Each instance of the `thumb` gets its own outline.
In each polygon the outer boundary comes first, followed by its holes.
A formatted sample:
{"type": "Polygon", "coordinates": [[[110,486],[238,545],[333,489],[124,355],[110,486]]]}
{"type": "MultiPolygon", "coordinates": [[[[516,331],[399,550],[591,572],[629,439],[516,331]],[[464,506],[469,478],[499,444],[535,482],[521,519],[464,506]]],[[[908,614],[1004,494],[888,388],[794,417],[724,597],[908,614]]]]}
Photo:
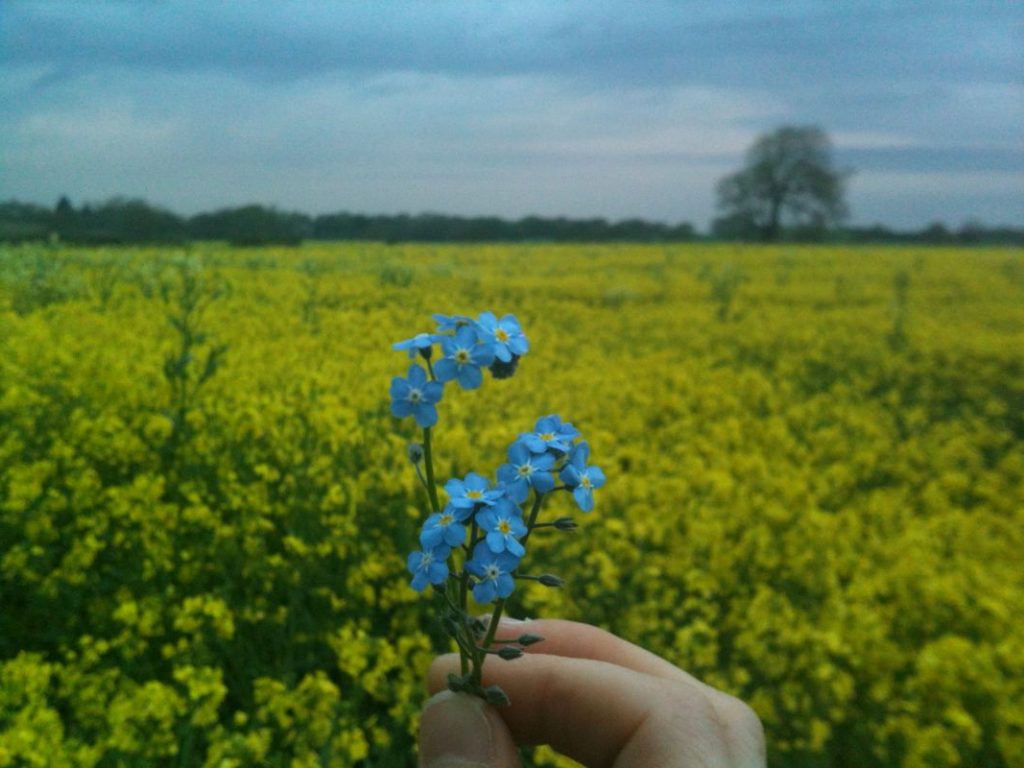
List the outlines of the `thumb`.
{"type": "Polygon", "coordinates": [[[444,690],[429,699],[421,716],[419,740],[419,759],[421,768],[519,768],[518,752],[508,728],[495,710],[478,697],[444,690]]]}

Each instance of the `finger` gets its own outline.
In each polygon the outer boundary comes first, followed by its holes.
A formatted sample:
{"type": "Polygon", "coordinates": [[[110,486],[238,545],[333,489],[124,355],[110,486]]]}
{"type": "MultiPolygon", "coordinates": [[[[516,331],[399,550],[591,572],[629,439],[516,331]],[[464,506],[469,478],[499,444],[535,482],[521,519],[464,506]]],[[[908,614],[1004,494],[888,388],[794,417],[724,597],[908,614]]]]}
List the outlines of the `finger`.
{"type": "MultiPolygon", "coordinates": [[[[743,705],[735,712],[749,738],[735,739],[733,717],[724,719],[704,689],[688,680],[662,678],[602,661],[530,653],[513,662],[485,664],[484,685],[498,684],[511,699],[511,705],[498,711],[518,744],[550,744],[554,749],[592,767],[639,768],[643,766],[760,766],[760,722],[743,705]]],[[[436,659],[427,676],[432,691],[442,688],[447,674],[458,670],[458,656],[450,655],[436,659]]]]}
{"type": "Polygon", "coordinates": [[[419,763],[422,768],[452,768],[470,765],[485,768],[519,768],[518,752],[506,725],[498,713],[478,697],[443,690],[428,701],[421,716],[419,738],[419,763]]]}
{"type": "Polygon", "coordinates": [[[525,634],[540,636],[544,641],[524,648],[529,653],[590,659],[607,662],[639,672],[669,679],[684,679],[700,685],[705,685],[692,676],[660,657],[646,650],[597,627],[582,623],[557,619],[521,621],[502,618],[497,633],[497,637],[513,639],[525,634]]]}
{"type": "MultiPolygon", "coordinates": [[[[498,637],[507,638],[517,637],[523,634],[531,634],[545,638],[542,642],[526,647],[525,651],[539,654],[595,659],[665,679],[685,681],[701,689],[708,698],[728,728],[734,728],[736,718],[731,716],[734,710],[746,708],[745,704],[705,683],[662,658],[646,650],[595,626],[582,623],[556,619],[521,621],[504,617],[499,624],[498,637]]],[[[739,717],[740,726],[751,718],[739,717]]],[[[746,738],[748,734],[740,733],[737,737],[746,738]]]]}

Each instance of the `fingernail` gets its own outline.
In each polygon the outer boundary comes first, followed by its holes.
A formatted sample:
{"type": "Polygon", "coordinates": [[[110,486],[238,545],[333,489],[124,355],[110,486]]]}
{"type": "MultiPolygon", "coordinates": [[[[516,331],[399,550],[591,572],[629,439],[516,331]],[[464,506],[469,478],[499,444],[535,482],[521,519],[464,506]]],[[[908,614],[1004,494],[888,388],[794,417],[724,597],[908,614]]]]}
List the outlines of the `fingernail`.
{"type": "Polygon", "coordinates": [[[421,716],[419,744],[421,768],[488,768],[492,763],[495,753],[492,729],[484,710],[484,702],[476,696],[443,690],[428,701],[421,716]]]}

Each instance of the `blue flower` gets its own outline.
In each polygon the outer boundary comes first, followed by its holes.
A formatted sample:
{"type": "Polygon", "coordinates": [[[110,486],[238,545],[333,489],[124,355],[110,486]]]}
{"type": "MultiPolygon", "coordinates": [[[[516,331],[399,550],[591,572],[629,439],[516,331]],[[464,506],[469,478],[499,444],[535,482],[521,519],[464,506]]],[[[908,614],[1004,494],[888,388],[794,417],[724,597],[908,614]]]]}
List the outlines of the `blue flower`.
{"type": "Polygon", "coordinates": [[[546,453],[538,455],[532,454],[524,443],[516,441],[508,449],[509,463],[498,468],[498,480],[504,483],[509,498],[517,504],[523,503],[528,496],[530,487],[535,488],[540,494],[549,491],[554,487],[554,479],[550,471],[554,464],[554,457],[546,453]]]}
{"type": "Polygon", "coordinates": [[[413,574],[411,585],[416,591],[422,592],[428,584],[441,585],[448,579],[449,571],[446,561],[451,550],[446,546],[437,546],[423,551],[412,552],[408,557],[407,564],[408,571],[413,574]]]}
{"type": "Polygon", "coordinates": [[[477,522],[481,529],[487,533],[485,540],[488,547],[494,553],[508,552],[517,557],[522,557],[526,551],[519,540],[527,533],[527,528],[522,518],[522,514],[519,508],[506,498],[493,506],[483,510],[477,515],[477,522]]]}
{"type": "Polygon", "coordinates": [[[570,422],[563,423],[558,415],[550,415],[541,418],[537,421],[534,432],[520,434],[519,439],[534,453],[543,453],[548,450],[552,450],[562,454],[569,452],[573,442],[580,434],[570,422]]]}
{"type": "Polygon", "coordinates": [[[514,590],[514,580],[511,574],[518,566],[519,558],[507,552],[497,553],[492,552],[485,542],[481,541],[474,547],[472,559],[466,562],[465,569],[479,580],[473,585],[473,597],[479,603],[493,602],[497,598],[507,598],[514,590]]]}
{"type": "Polygon", "coordinates": [[[589,446],[586,442],[582,442],[573,447],[567,463],[560,473],[560,477],[566,486],[573,489],[573,495],[580,509],[585,512],[589,512],[594,508],[593,490],[602,487],[605,482],[605,475],[598,466],[585,466],[589,456],[589,446]]]}
{"type": "Polygon", "coordinates": [[[427,550],[442,545],[454,547],[464,544],[466,536],[466,528],[461,523],[457,511],[448,504],[442,512],[433,514],[425,521],[420,534],[420,544],[427,550]]]}
{"type": "Polygon", "coordinates": [[[474,324],[473,320],[467,316],[457,315],[448,316],[436,313],[431,316],[438,324],[437,332],[456,331],[465,326],[470,326],[474,324]]]}
{"type": "Polygon", "coordinates": [[[425,358],[430,358],[433,345],[436,340],[432,334],[424,333],[420,333],[409,339],[394,343],[392,346],[395,351],[407,350],[410,359],[414,358],[418,352],[425,358]]]}
{"type": "Polygon", "coordinates": [[[459,521],[466,520],[479,505],[490,505],[494,503],[504,495],[504,489],[491,489],[489,480],[476,473],[470,472],[464,480],[452,479],[445,484],[444,488],[450,500],[450,505],[457,510],[456,514],[459,521]]]}
{"type": "Polygon", "coordinates": [[[493,313],[488,311],[481,314],[479,318],[479,325],[484,334],[485,339],[494,345],[495,358],[504,363],[510,363],[513,358],[523,356],[529,349],[529,343],[514,315],[507,314],[499,321],[493,313]]]}
{"type": "Polygon", "coordinates": [[[443,384],[436,381],[428,381],[425,371],[418,365],[414,364],[410,366],[407,378],[395,377],[392,381],[390,392],[392,400],[390,408],[393,415],[402,419],[412,414],[420,427],[427,428],[433,426],[437,421],[437,412],[434,404],[440,401],[443,393],[443,384]]]}
{"type": "Polygon", "coordinates": [[[494,358],[494,349],[492,344],[479,342],[477,329],[472,326],[463,326],[453,336],[441,338],[441,344],[445,357],[437,362],[434,370],[439,381],[446,382],[456,378],[463,389],[476,389],[482,384],[481,366],[489,366],[494,358]]]}

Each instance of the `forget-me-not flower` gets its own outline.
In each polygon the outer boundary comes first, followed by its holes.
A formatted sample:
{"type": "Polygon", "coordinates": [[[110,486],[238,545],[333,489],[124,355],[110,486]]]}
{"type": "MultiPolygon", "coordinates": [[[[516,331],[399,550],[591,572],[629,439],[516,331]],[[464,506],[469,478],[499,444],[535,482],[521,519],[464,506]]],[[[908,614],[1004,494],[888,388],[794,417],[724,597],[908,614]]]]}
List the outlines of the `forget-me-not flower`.
{"type": "Polygon", "coordinates": [[[407,561],[407,568],[413,576],[411,584],[416,591],[423,591],[428,584],[441,585],[448,579],[449,571],[446,561],[450,553],[449,547],[441,545],[409,554],[407,561]]]}
{"type": "Polygon", "coordinates": [[[482,366],[489,366],[494,358],[494,349],[492,344],[479,341],[477,328],[469,326],[463,326],[452,336],[442,337],[441,344],[445,357],[436,364],[434,371],[439,381],[444,382],[456,379],[463,389],[476,389],[482,384],[482,366]]]}
{"type": "Polygon", "coordinates": [[[518,566],[519,558],[507,552],[493,553],[484,541],[480,541],[474,548],[472,558],[465,563],[466,570],[478,579],[473,588],[473,597],[479,603],[493,602],[496,598],[507,598],[514,590],[514,580],[511,574],[518,566]]]}
{"type": "Polygon", "coordinates": [[[572,424],[567,422],[563,423],[558,415],[548,415],[537,420],[534,432],[521,434],[518,439],[527,446],[532,453],[543,453],[548,450],[552,450],[562,454],[570,452],[573,441],[581,434],[572,424]]]}
{"type": "Polygon", "coordinates": [[[500,553],[506,551],[517,557],[522,557],[526,551],[519,540],[527,533],[527,527],[523,520],[520,508],[505,497],[498,503],[479,512],[476,519],[481,529],[486,532],[485,540],[490,550],[495,553],[500,553]]]}
{"type": "Polygon", "coordinates": [[[490,483],[485,477],[471,471],[463,480],[451,479],[445,484],[444,489],[450,500],[449,504],[456,509],[457,518],[461,521],[467,519],[479,505],[490,505],[494,503],[504,495],[504,490],[500,488],[491,488],[490,483]]]}
{"type": "Polygon", "coordinates": [[[574,446],[567,463],[560,473],[560,477],[566,486],[573,489],[573,495],[580,509],[585,512],[589,512],[594,508],[593,490],[602,487],[605,482],[605,475],[599,467],[586,465],[589,455],[589,445],[584,441],[574,446]]]}
{"type": "Polygon", "coordinates": [[[461,315],[453,315],[449,316],[437,313],[431,315],[438,324],[437,332],[456,331],[465,326],[470,326],[475,323],[470,317],[461,315]]]}
{"type": "Polygon", "coordinates": [[[525,354],[529,349],[528,340],[522,331],[518,321],[514,315],[508,314],[498,320],[493,312],[488,311],[481,314],[478,322],[486,340],[493,343],[495,356],[500,361],[506,363],[510,362],[514,356],[519,357],[525,354]]]}
{"type": "Polygon", "coordinates": [[[416,354],[420,352],[426,359],[431,356],[432,347],[436,340],[432,334],[424,333],[420,333],[411,338],[392,344],[393,349],[398,351],[407,350],[409,355],[410,359],[415,358],[416,354]]]}
{"type": "Polygon", "coordinates": [[[524,443],[517,441],[508,448],[509,463],[502,465],[497,472],[498,480],[504,484],[509,498],[518,505],[527,499],[531,486],[539,493],[549,492],[554,486],[554,479],[551,472],[555,459],[550,453],[532,454],[524,443]]]}
{"type": "Polygon", "coordinates": [[[407,378],[395,377],[392,381],[390,392],[392,400],[390,408],[393,415],[402,419],[412,414],[420,427],[427,428],[436,424],[438,418],[435,403],[440,402],[443,392],[443,384],[437,381],[428,381],[425,370],[416,363],[410,366],[407,378]]]}
{"type": "Polygon", "coordinates": [[[449,504],[439,513],[432,514],[423,524],[420,535],[420,542],[424,549],[429,549],[443,544],[449,547],[455,547],[465,543],[466,529],[458,517],[457,511],[449,504]]]}

